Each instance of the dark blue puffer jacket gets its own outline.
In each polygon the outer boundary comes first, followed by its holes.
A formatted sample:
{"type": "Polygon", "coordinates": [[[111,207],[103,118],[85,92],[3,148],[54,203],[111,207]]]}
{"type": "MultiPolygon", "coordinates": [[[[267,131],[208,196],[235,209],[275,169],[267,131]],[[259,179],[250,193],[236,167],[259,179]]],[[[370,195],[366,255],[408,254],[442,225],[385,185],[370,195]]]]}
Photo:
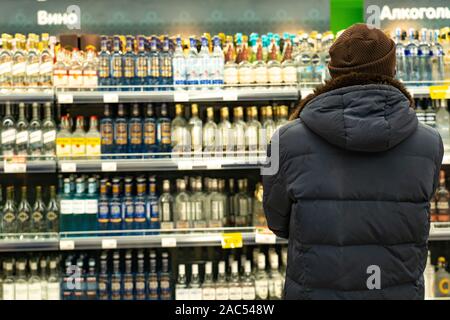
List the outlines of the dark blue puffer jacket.
{"type": "Polygon", "coordinates": [[[427,242],[429,231],[429,202],[434,192],[443,155],[442,141],[437,131],[419,123],[411,106],[412,99],[398,82],[385,80],[383,84],[363,84],[340,87],[336,84],[330,83],[307,102],[297,119],[282,127],[279,132],[279,169],[276,175],[264,176],[264,207],[270,229],[279,236],[289,239],[288,264],[285,291],[285,299],[423,299],[423,273],[427,256],[427,242]],[[378,289],[376,279],[380,280],[378,289]]]}

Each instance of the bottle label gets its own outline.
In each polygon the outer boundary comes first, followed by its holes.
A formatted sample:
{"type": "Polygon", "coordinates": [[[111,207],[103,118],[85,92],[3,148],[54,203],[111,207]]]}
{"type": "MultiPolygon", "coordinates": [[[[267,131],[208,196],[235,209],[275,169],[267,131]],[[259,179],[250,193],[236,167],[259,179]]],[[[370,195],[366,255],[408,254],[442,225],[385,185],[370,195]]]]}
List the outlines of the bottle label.
{"type": "Polygon", "coordinates": [[[48,131],[43,134],[43,143],[46,144],[53,143],[55,141],[56,137],[56,131],[54,130],[50,130],[52,131],[48,131]]]}
{"type": "Polygon", "coordinates": [[[12,74],[15,75],[19,75],[23,73],[25,73],[26,69],[26,62],[21,62],[17,63],[14,63],[12,67],[12,74]]]}
{"type": "Polygon", "coordinates": [[[229,300],[229,289],[225,287],[218,287],[220,288],[216,288],[215,294],[216,298],[216,300],[229,300]]]}
{"type": "Polygon", "coordinates": [[[161,223],[160,221],[161,229],[174,229],[174,227],[173,222],[169,221],[162,221],[161,223]]]}
{"type": "Polygon", "coordinates": [[[135,70],[134,60],[130,58],[126,57],[124,60],[124,69],[123,67],[124,77],[127,78],[134,78],[134,74],[135,70]]]}
{"type": "Polygon", "coordinates": [[[211,201],[211,218],[214,220],[218,220],[222,218],[223,216],[223,203],[222,201],[218,201],[215,200],[211,201]]]}
{"type": "Polygon", "coordinates": [[[116,125],[115,132],[115,143],[118,145],[126,145],[127,143],[127,127],[126,123],[119,123],[116,125]]]}
{"type": "Polygon", "coordinates": [[[40,64],[39,71],[40,74],[46,74],[51,73],[53,68],[53,64],[52,61],[45,61],[47,62],[43,62],[40,64]]]}
{"type": "Polygon", "coordinates": [[[85,139],[86,143],[86,154],[89,156],[99,156],[101,153],[101,139],[100,137],[97,137],[93,138],[87,138],[85,139]]]}
{"type": "Polygon", "coordinates": [[[30,141],[30,144],[35,143],[41,143],[42,141],[42,132],[41,130],[37,130],[30,133],[29,137],[30,141]]]}
{"type": "Polygon", "coordinates": [[[157,56],[153,56],[151,57],[150,58],[150,62],[148,66],[149,70],[148,75],[153,78],[157,78],[160,76],[159,57],[157,56]]]}
{"type": "Polygon", "coordinates": [[[3,287],[2,285],[3,291],[3,295],[2,299],[5,300],[15,300],[15,288],[14,284],[9,284],[3,283],[3,287]]]}
{"type": "Polygon", "coordinates": [[[146,210],[145,202],[143,201],[136,201],[134,211],[135,209],[135,216],[134,221],[137,222],[145,222],[146,220],[146,210]]]}
{"type": "Polygon", "coordinates": [[[449,205],[448,201],[438,201],[437,204],[437,209],[440,210],[447,210],[449,209],[449,205]]]}
{"type": "Polygon", "coordinates": [[[134,221],[135,216],[134,205],[133,201],[127,201],[125,202],[124,203],[124,213],[125,211],[124,217],[125,221],[130,223],[134,221]]]}
{"type": "Polygon", "coordinates": [[[29,136],[28,131],[21,131],[16,134],[16,144],[24,144],[28,143],[29,139],[29,136]]]}
{"type": "Polygon", "coordinates": [[[47,286],[48,290],[47,296],[48,300],[60,300],[60,284],[57,282],[49,282],[47,286]]]}
{"type": "Polygon", "coordinates": [[[172,64],[170,58],[166,57],[165,56],[162,60],[160,72],[161,77],[166,78],[171,78],[172,76],[172,64]]]}
{"type": "Polygon", "coordinates": [[[58,217],[58,213],[55,211],[48,211],[46,214],[46,220],[50,222],[56,221],[57,217],[58,217]]]}
{"type": "Polygon", "coordinates": [[[66,86],[68,83],[68,79],[67,70],[63,69],[54,69],[53,72],[53,84],[56,86],[66,86]]]}
{"type": "Polygon", "coordinates": [[[232,300],[241,300],[242,298],[242,291],[240,287],[231,287],[233,288],[229,288],[229,299],[232,300]]]}
{"type": "Polygon", "coordinates": [[[286,83],[297,83],[297,71],[295,66],[287,66],[283,68],[283,82],[286,83]]]}
{"type": "Polygon", "coordinates": [[[1,63],[0,66],[0,75],[2,75],[6,74],[11,73],[12,69],[12,61],[6,61],[8,62],[1,63]]]}
{"type": "Polygon", "coordinates": [[[112,202],[110,205],[110,221],[113,223],[120,223],[122,220],[122,215],[121,204],[118,202],[112,202]]]}
{"type": "Polygon", "coordinates": [[[136,70],[135,72],[137,77],[141,78],[145,78],[147,75],[147,59],[146,57],[138,56],[136,60],[136,70]]]}
{"type": "Polygon", "coordinates": [[[1,137],[2,144],[13,143],[16,139],[16,129],[12,128],[13,129],[8,129],[2,132],[1,137]]]}
{"type": "Polygon", "coordinates": [[[15,300],[28,300],[28,284],[18,283],[16,283],[15,286],[15,300]]]}
{"type": "Polygon", "coordinates": [[[175,292],[175,300],[190,300],[189,289],[181,288],[177,288],[175,292]]]}
{"type": "Polygon", "coordinates": [[[215,294],[215,289],[213,288],[203,288],[202,291],[202,300],[214,300],[216,299],[215,294]]]}
{"type": "MultiPolygon", "coordinates": [[[[15,216],[14,212],[10,211],[8,211],[3,214],[3,222],[7,224],[11,224],[16,220],[16,216],[15,216]]],[[[4,232],[6,232],[5,229],[4,232]]]]}
{"type": "Polygon", "coordinates": [[[142,142],[142,127],[141,123],[131,123],[130,128],[130,144],[135,145],[140,145],[142,142]]]}
{"type": "Polygon", "coordinates": [[[31,283],[33,284],[29,284],[28,300],[42,300],[42,290],[41,283],[31,283]]]}
{"type": "Polygon", "coordinates": [[[238,69],[234,67],[226,67],[224,70],[224,83],[227,84],[237,84],[238,82],[238,69]]]}
{"type": "Polygon", "coordinates": [[[83,85],[83,81],[82,72],[81,70],[71,69],[70,69],[68,73],[68,82],[70,86],[75,87],[80,87],[83,85]]]}
{"type": "Polygon", "coordinates": [[[266,280],[256,280],[255,284],[256,294],[258,298],[258,299],[267,300],[268,298],[268,281],[266,280]]]}
{"type": "Polygon", "coordinates": [[[73,213],[73,209],[72,200],[60,200],[60,213],[63,214],[71,214],[73,213]]]}
{"type": "Polygon", "coordinates": [[[85,200],[85,213],[88,214],[97,214],[98,208],[98,200],[94,199],[88,199],[90,200],[85,200]]]}
{"type": "Polygon", "coordinates": [[[97,70],[84,70],[83,73],[83,85],[87,87],[93,87],[97,86],[98,82],[97,70]]]}
{"type": "Polygon", "coordinates": [[[83,200],[72,200],[72,206],[73,214],[84,214],[85,212],[85,201],[83,200]]]}
{"type": "Polygon", "coordinates": [[[152,145],[156,143],[156,137],[155,124],[153,123],[144,123],[144,144],[148,145],[152,145]]]}
{"type": "Polygon", "coordinates": [[[110,74],[110,70],[109,59],[106,57],[100,56],[99,59],[99,65],[98,70],[100,79],[101,78],[109,78],[110,74]]]}
{"type": "Polygon", "coordinates": [[[84,156],[86,153],[86,139],[84,138],[77,138],[73,137],[71,140],[71,152],[73,156],[84,156]]]}
{"type": "Polygon", "coordinates": [[[238,73],[239,83],[242,84],[250,84],[254,82],[252,69],[249,67],[242,67],[238,69],[238,73]]]}
{"type": "Polygon", "coordinates": [[[21,223],[23,223],[29,220],[29,214],[27,212],[21,211],[20,211],[17,216],[18,221],[21,223]]]}
{"type": "Polygon", "coordinates": [[[280,67],[270,67],[272,68],[268,68],[268,74],[269,82],[272,83],[281,83],[282,81],[282,72],[280,67]]]}
{"type": "Polygon", "coordinates": [[[56,152],[58,157],[70,156],[72,147],[71,144],[71,139],[69,138],[57,138],[56,141],[56,152]]]}
{"type": "Polygon", "coordinates": [[[189,300],[202,300],[202,289],[200,288],[190,288],[189,290],[188,288],[189,294],[189,300]]]}
{"type": "Polygon", "coordinates": [[[259,66],[261,67],[256,67],[254,71],[255,77],[255,82],[259,84],[263,84],[268,83],[268,76],[267,67],[265,66],[259,66]]]}
{"type": "Polygon", "coordinates": [[[39,72],[39,64],[37,63],[30,63],[32,64],[27,64],[26,68],[26,72],[27,76],[34,76],[38,74],[39,72]]]}
{"type": "Polygon", "coordinates": [[[109,214],[109,206],[107,201],[101,201],[99,202],[98,213],[98,221],[101,223],[107,223],[109,220],[110,219],[109,214]]]}
{"type": "Polygon", "coordinates": [[[255,288],[254,286],[244,287],[242,289],[242,299],[245,300],[255,300],[256,297],[255,292],[255,288]]]}
{"type": "Polygon", "coordinates": [[[169,123],[163,123],[161,126],[161,144],[168,145],[172,144],[171,143],[171,124],[169,123]]]}

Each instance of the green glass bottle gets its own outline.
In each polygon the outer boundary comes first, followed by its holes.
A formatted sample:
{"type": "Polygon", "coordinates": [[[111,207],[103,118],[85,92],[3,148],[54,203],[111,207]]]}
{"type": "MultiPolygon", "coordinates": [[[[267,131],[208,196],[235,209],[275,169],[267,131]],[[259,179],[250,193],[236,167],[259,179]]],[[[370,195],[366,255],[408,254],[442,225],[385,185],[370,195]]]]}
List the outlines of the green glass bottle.
{"type": "Polygon", "coordinates": [[[30,232],[30,218],[32,213],[32,209],[30,204],[29,203],[27,197],[27,186],[22,186],[21,189],[21,200],[18,206],[17,213],[17,232],[22,234],[30,232]]]}
{"type": "Polygon", "coordinates": [[[6,190],[6,200],[3,209],[1,219],[1,233],[9,235],[4,235],[5,238],[10,238],[12,233],[17,233],[17,223],[16,214],[17,212],[14,200],[14,186],[9,186],[6,190]]]}
{"type": "Polygon", "coordinates": [[[54,185],[50,186],[50,197],[45,213],[45,232],[58,232],[59,226],[59,205],[56,196],[56,188],[54,185]]]}

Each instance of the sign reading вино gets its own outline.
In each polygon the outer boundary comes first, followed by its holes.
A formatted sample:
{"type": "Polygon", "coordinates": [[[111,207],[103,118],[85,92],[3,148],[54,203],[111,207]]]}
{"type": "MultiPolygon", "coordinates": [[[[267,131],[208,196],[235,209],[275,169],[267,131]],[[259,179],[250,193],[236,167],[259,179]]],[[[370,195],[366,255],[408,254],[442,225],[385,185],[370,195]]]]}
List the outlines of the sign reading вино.
{"type": "Polygon", "coordinates": [[[450,0],[418,0],[414,1],[396,0],[387,1],[383,0],[365,0],[365,21],[385,30],[391,31],[398,27],[405,29],[413,28],[417,30],[421,28],[438,29],[449,26],[450,14],[450,0]]]}
{"type": "Polygon", "coordinates": [[[160,1],[138,0],[129,1],[117,0],[78,1],[70,0],[3,0],[0,4],[0,32],[15,33],[36,33],[47,32],[54,34],[69,32],[111,34],[175,34],[179,33],[183,35],[198,34],[205,32],[215,33],[224,32],[228,34],[256,32],[260,33],[275,32],[296,32],[300,30],[317,30],[324,31],[329,28],[329,0],[280,0],[276,1],[270,0],[172,0],[160,1]]]}

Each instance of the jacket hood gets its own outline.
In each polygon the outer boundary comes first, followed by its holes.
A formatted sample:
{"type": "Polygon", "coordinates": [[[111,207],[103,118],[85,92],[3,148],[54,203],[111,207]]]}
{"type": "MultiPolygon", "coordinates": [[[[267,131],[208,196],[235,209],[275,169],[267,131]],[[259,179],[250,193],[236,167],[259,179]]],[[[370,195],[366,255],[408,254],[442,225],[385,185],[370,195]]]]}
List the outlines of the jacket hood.
{"type": "Polygon", "coordinates": [[[374,83],[347,86],[335,89],[328,90],[310,97],[300,113],[300,117],[308,128],[332,144],[347,150],[367,152],[379,152],[388,150],[396,146],[408,137],[416,130],[418,123],[415,113],[412,107],[412,99],[403,87],[398,88],[394,81],[388,84],[384,83],[380,84],[374,83]]]}

